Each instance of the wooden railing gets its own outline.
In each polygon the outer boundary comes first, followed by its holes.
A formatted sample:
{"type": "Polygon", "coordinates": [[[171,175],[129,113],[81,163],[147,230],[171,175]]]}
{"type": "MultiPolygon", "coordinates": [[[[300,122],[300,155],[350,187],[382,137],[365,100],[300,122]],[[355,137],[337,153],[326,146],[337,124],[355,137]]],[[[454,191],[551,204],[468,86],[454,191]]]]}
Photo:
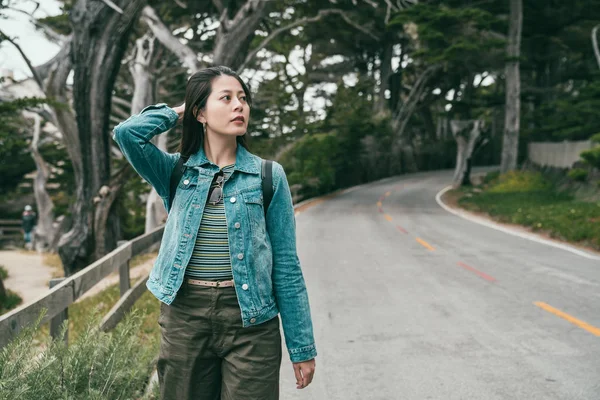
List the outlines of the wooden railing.
{"type": "Polygon", "coordinates": [[[11,238],[17,238],[21,237],[22,226],[21,228],[22,221],[17,219],[13,220],[0,219],[0,240],[11,238]]]}
{"type": "MultiPolygon", "coordinates": [[[[146,290],[145,284],[149,276],[138,281],[134,287],[130,287],[129,264],[132,257],[141,254],[160,242],[165,227],[160,227],[153,231],[138,237],[120,246],[108,254],[77,273],[67,278],[53,279],[50,284],[51,288],[48,292],[36,300],[21,306],[5,314],[0,317],[0,347],[3,347],[16,337],[23,328],[34,324],[44,309],[47,311],[40,323],[50,322],[50,333],[56,339],[59,334],[59,329],[63,321],[68,318],[68,307],[100,281],[113,272],[119,270],[120,282],[120,299],[103,319],[100,328],[105,331],[112,329],[118,324],[135,302],[146,290]]],[[[68,341],[68,330],[63,340],[68,341]]]]}

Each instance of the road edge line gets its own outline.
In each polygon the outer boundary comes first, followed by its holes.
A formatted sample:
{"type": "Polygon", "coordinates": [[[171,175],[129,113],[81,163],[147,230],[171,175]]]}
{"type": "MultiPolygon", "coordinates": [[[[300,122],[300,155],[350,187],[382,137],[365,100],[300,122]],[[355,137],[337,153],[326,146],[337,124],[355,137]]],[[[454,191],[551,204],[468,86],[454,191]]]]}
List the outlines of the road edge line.
{"type": "Polygon", "coordinates": [[[502,232],[515,236],[533,241],[542,244],[561,249],[586,258],[594,260],[600,260],[600,256],[597,256],[584,251],[567,244],[559,243],[543,238],[538,235],[531,233],[518,232],[484,218],[472,214],[466,211],[454,209],[443,202],[441,198],[445,193],[453,188],[453,186],[449,185],[438,192],[435,197],[437,204],[448,212],[474,223],[477,223],[502,232]]]}

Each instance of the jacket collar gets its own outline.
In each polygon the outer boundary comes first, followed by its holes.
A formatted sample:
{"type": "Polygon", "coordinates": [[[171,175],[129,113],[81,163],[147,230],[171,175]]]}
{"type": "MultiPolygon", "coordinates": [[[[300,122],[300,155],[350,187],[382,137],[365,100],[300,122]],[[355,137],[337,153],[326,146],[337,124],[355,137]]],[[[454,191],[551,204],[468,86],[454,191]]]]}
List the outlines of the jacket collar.
{"type": "MultiPolygon", "coordinates": [[[[257,165],[255,157],[241,145],[237,143],[236,153],[235,170],[248,173],[255,174],[259,174],[259,169],[257,165]]],[[[190,157],[184,165],[188,167],[201,166],[205,164],[209,164],[214,165],[206,157],[203,147],[202,147],[194,154],[190,157]]]]}

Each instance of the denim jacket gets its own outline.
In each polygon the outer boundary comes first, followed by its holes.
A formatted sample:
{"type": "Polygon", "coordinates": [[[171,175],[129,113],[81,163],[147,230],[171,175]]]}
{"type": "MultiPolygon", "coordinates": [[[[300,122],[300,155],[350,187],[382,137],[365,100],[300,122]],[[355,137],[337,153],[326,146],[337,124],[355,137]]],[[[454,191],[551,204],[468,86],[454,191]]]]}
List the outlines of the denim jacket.
{"type": "MultiPolygon", "coordinates": [[[[280,312],[287,348],[292,362],[307,361],[316,356],[308,296],[296,248],[295,217],[290,191],[285,173],[280,164],[273,162],[273,197],[265,218],[260,173],[261,159],[238,144],[234,171],[223,187],[223,194],[234,282],[244,327],[260,324],[274,318],[280,312]]],[[[170,176],[180,156],[163,152],[150,141],[153,137],[174,127],[178,119],[176,112],[162,103],[145,108],[140,114],[134,115],[114,128],[113,137],[134,169],[155,188],[169,213],[158,255],[146,285],[156,298],[169,305],[173,301],[183,281],[185,270],[191,256],[212,180],[219,167],[208,160],[202,148],[185,162],[187,168],[178,186],[173,204],[169,204],[170,176]]]]}

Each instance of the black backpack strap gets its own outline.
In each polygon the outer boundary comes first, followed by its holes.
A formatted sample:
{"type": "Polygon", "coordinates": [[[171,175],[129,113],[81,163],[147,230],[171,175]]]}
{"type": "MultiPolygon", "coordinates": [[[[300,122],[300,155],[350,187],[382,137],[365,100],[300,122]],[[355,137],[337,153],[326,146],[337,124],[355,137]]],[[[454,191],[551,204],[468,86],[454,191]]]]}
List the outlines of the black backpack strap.
{"type": "Polygon", "coordinates": [[[169,208],[171,208],[173,203],[176,192],[177,187],[187,167],[183,165],[187,161],[187,157],[180,156],[180,157],[171,174],[170,184],[169,201],[169,208]]]}
{"type": "Polygon", "coordinates": [[[262,160],[261,167],[262,189],[263,192],[264,206],[265,217],[273,196],[273,190],[272,167],[272,160],[262,160]]]}

